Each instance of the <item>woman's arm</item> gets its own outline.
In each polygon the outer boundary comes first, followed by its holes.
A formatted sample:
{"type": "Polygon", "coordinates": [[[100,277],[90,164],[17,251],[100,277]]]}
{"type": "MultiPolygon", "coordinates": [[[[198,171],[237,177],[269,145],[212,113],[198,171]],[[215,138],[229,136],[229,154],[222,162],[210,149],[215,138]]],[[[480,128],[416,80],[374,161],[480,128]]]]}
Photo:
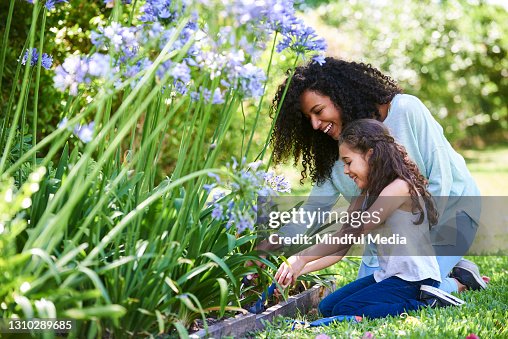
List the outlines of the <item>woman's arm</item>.
{"type": "MultiPolygon", "coordinates": [[[[300,208],[306,212],[311,213],[320,213],[331,210],[332,208],[337,202],[341,194],[334,185],[331,179],[327,179],[324,183],[314,186],[307,200],[300,208]]],[[[292,237],[300,234],[304,234],[309,230],[309,226],[306,222],[302,223],[295,223],[292,222],[285,224],[277,230],[277,234],[274,235],[274,240],[278,241],[278,236],[292,237]]],[[[256,247],[257,250],[264,252],[274,251],[283,246],[277,244],[273,244],[265,239],[260,242],[256,247]]]]}

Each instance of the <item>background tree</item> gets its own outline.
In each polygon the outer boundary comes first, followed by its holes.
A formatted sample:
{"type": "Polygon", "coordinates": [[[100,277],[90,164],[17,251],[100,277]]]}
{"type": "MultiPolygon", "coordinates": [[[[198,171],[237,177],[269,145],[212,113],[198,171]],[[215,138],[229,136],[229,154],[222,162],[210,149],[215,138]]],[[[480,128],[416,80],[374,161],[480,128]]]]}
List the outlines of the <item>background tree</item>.
{"type": "Polygon", "coordinates": [[[407,93],[416,95],[422,99],[442,125],[449,140],[463,146],[482,146],[486,144],[506,141],[508,137],[508,61],[507,57],[508,45],[508,13],[506,8],[483,1],[452,0],[448,1],[361,1],[351,0],[330,3],[310,2],[318,17],[325,25],[319,33],[326,37],[330,47],[327,53],[370,63],[386,72],[399,81],[407,93]]]}

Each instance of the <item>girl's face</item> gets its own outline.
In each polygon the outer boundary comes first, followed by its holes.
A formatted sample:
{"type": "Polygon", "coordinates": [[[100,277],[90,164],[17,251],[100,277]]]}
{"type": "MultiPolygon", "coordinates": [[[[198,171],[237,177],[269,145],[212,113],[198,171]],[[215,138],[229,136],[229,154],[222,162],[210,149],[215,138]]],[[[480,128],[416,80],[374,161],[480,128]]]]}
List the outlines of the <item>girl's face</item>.
{"type": "Polygon", "coordinates": [[[303,113],[311,122],[313,129],[322,131],[322,132],[327,134],[337,141],[342,130],[342,111],[336,107],[328,96],[324,96],[314,91],[307,90],[300,96],[300,105],[303,113]]]}
{"type": "Polygon", "coordinates": [[[344,163],[344,173],[354,180],[355,184],[362,190],[368,188],[368,180],[369,168],[368,161],[373,151],[371,148],[367,153],[363,154],[353,149],[346,143],[342,143],[339,147],[339,152],[340,156],[344,163]]]}

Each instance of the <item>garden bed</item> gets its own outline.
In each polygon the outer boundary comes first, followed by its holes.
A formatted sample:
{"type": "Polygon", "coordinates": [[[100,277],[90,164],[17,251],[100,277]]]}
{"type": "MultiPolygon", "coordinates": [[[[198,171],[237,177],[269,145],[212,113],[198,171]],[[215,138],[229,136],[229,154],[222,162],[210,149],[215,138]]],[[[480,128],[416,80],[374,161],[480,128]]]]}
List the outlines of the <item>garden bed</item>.
{"type": "Polygon", "coordinates": [[[270,307],[260,314],[241,314],[224,320],[216,324],[209,326],[207,331],[203,329],[191,334],[191,338],[207,338],[211,337],[218,338],[225,336],[241,337],[248,332],[258,330],[264,329],[266,322],[270,322],[277,316],[294,317],[298,312],[304,314],[316,307],[322,298],[335,290],[335,284],[330,281],[330,287],[326,287],[321,285],[315,285],[303,292],[294,296],[290,296],[287,300],[270,307]]]}

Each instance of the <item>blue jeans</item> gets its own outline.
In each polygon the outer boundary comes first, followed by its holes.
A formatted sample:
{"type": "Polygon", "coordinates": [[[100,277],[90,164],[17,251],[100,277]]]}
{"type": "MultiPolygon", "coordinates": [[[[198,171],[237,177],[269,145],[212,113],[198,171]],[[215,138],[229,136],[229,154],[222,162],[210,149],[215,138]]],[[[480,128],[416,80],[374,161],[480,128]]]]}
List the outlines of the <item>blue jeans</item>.
{"type": "Polygon", "coordinates": [[[337,290],[323,299],[319,305],[319,310],[324,317],[340,315],[350,315],[363,316],[371,318],[381,318],[389,315],[395,316],[407,311],[416,310],[426,305],[417,299],[420,292],[420,285],[430,285],[436,287],[440,284],[437,281],[430,279],[414,282],[405,281],[397,277],[391,277],[376,283],[373,274],[365,277],[352,282],[337,290]]]}
{"type": "MultiPolygon", "coordinates": [[[[461,211],[457,213],[456,219],[457,229],[461,231],[458,232],[457,245],[433,245],[436,252],[436,257],[440,270],[441,279],[442,281],[439,287],[442,290],[449,293],[458,291],[458,286],[454,278],[447,277],[448,275],[453,268],[467,251],[471,245],[475,237],[478,227],[477,223],[466,213],[461,211]],[[454,254],[460,254],[462,255],[451,255],[454,254]]],[[[379,269],[379,266],[368,266],[362,261],[358,274],[358,279],[365,277],[372,274],[379,269]]]]}

